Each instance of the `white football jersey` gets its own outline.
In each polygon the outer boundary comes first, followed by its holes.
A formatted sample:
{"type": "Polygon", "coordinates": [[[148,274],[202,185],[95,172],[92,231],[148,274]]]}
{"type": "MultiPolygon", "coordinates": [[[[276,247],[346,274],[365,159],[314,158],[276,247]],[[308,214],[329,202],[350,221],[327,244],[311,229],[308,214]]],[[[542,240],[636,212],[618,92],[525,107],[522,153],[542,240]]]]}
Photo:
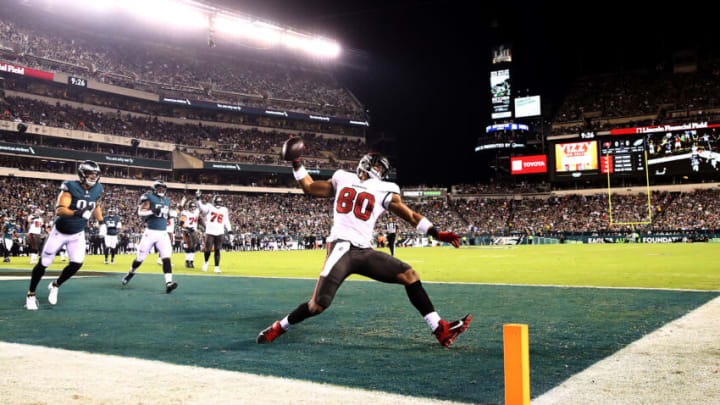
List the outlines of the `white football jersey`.
{"type": "Polygon", "coordinates": [[[28,233],[31,234],[41,234],[44,221],[41,217],[32,216],[29,219],[28,233]]]}
{"type": "Polygon", "coordinates": [[[188,210],[183,210],[181,214],[182,217],[186,217],[183,225],[184,228],[197,230],[199,218],[199,211],[200,210],[196,209],[192,211],[188,210]]]}
{"type": "Polygon", "coordinates": [[[355,174],[343,170],[339,170],[334,173],[331,181],[335,190],[333,224],[328,241],[345,240],[350,242],[355,246],[363,248],[370,248],[376,221],[389,206],[392,199],[392,195],[400,193],[399,187],[394,183],[371,179],[363,181],[355,174]]]}
{"type": "Polygon", "coordinates": [[[205,232],[206,234],[215,236],[224,234],[226,229],[229,233],[231,230],[229,212],[227,207],[216,207],[211,204],[206,204],[200,203],[199,206],[200,210],[205,216],[205,232]]]}

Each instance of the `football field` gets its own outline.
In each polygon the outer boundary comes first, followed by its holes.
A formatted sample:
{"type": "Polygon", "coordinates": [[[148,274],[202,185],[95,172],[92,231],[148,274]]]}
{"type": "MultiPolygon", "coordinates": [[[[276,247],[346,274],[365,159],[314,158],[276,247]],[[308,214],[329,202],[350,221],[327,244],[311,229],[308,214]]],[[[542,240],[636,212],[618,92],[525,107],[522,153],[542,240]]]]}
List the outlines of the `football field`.
{"type": "MultiPolygon", "coordinates": [[[[158,363],[289,379],[293,382],[321,383],[308,391],[289,391],[270,402],[293,403],[321,403],[326,387],[344,387],[379,393],[400,402],[423,398],[474,403],[503,403],[502,324],[527,323],[530,333],[531,393],[534,399],[583,370],[720,296],[720,250],[716,244],[652,245],[574,245],[398,249],[397,256],[417,269],[439,314],[450,321],[470,312],[475,317],[470,328],[447,350],[436,343],[424,321],[411,306],[402,287],[354,278],[342,285],[331,307],[322,315],[307,320],[267,346],[253,343],[258,332],[312,296],[315,280],[324,259],[324,251],[260,252],[223,253],[222,275],[200,272],[201,254],[196,254],[196,270],[184,269],[184,254],[173,256],[179,289],[166,296],[160,267],[151,255],[128,287],[120,287],[120,277],[128,268],[133,256],[118,256],[115,265],[103,265],[101,256],[89,256],[81,272],[61,288],[58,306],[47,304],[47,284],[64,264],[57,260],[39,286],[40,310],[34,313],[23,309],[29,266],[27,258],[15,258],[0,268],[0,341],[23,346],[3,345],[0,354],[0,397],[16,399],[18,403],[44,402],[49,397],[21,384],[23,377],[14,374],[23,358],[27,345],[163,362],[158,363]]],[[[74,394],[86,402],[122,402],[82,391],[93,384],[91,379],[74,394]]],[[[181,398],[167,398],[172,403],[204,403],[208,396],[183,392],[181,398]]],[[[247,403],[255,402],[248,392],[233,392],[233,397],[247,403]]],[[[114,372],[98,363],[97,378],[114,372]]],[[[153,398],[147,392],[139,398],[153,398]]]]}

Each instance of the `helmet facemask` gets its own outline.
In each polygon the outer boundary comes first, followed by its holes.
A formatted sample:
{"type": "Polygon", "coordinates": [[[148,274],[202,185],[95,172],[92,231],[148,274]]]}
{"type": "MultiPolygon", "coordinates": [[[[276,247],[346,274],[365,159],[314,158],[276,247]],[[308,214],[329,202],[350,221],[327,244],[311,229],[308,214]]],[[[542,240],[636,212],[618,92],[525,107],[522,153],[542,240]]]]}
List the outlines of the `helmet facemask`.
{"type": "Polygon", "coordinates": [[[153,183],[152,187],[154,194],[155,194],[159,197],[165,197],[167,192],[167,187],[165,183],[161,181],[157,181],[153,183]]]}
{"type": "Polygon", "coordinates": [[[87,160],[83,162],[78,168],[78,176],[81,183],[87,185],[91,187],[98,183],[100,179],[100,169],[98,164],[92,161],[87,160]]]}
{"type": "Polygon", "coordinates": [[[355,173],[360,177],[362,173],[366,173],[369,178],[373,178],[379,180],[385,180],[390,172],[390,167],[389,160],[381,155],[374,153],[370,153],[363,156],[359,162],[355,173]]]}

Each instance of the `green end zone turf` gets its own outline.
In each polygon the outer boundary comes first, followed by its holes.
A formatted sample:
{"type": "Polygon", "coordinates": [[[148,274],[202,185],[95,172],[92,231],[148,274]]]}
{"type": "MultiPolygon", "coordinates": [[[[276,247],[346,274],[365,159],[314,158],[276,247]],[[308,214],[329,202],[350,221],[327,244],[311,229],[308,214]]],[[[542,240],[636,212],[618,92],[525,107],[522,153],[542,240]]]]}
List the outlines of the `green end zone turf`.
{"type": "Polygon", "coordinates": [[[468,402],[503,403],[502,323],[529,323],[530,336],[531,393],[534,398],[560,382],[668,322],[692,310],[718,295],[714,292],[692,292],[440,284],[426,284],[426,288],[439,313],[450,321],[471,311],[474,323],[448,350],[438,345],[422,318],[409,303],[402,286],[350,280],[343,285],[328,311],[299,325],[267,346],[254,343],[258,332],[286,314],[313,293],[315,280],[303,280],[176,276],[180,289],[166,296],[162,274],[138,274],[125,289],[120,287],[120,273],[113,276],[71,280],[61,288],[57,307],[47,304],[47,277],[38,287],[41,309],[35,313],[22,309],[28,281],[0,281],[0,340],[68,349],[160,360],[175,363],[279,376],[410,395],[468,402]]]}

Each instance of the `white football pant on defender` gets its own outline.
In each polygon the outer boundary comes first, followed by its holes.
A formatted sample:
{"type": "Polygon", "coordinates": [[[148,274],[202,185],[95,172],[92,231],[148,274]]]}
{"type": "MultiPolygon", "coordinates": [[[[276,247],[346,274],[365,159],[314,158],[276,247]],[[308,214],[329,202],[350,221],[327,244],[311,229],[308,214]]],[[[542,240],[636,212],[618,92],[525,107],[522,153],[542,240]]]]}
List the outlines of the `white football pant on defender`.
{"type": "Polygon", "coordinates": [[[5,248],[9,251],[11,251],[14,244],[14,243],[13,239],[4,238],[3,241],[5,248]]]}
{"type": "Polygon", "coordinates": [[[64,234],[58,231],[53,227],[44,246],[41,258],[41,262],[43,266],[48,267],[52,264],[57,253],[65,246],[71,262],[79,263],[83,263],[86,252],[85,231],[74,234],[64,234]]]}
{"type": "Polygon", "coordinates": [[[139,262],[143,262],[150,252],[154,245],[159,254],[160,258],[170,258],[172,251],[172,246],[167,231],[161,230],[154,230],[146,229],[142,237],[138,247],[137,256],[136,260],[139,262]]]}
{"type": "Polygon", "coordinates": [[[117,246],[118,240],[118,236],[116,235],[107,235],[104,237],[105,245],[108,248],[116,248],[117,246]]]}

